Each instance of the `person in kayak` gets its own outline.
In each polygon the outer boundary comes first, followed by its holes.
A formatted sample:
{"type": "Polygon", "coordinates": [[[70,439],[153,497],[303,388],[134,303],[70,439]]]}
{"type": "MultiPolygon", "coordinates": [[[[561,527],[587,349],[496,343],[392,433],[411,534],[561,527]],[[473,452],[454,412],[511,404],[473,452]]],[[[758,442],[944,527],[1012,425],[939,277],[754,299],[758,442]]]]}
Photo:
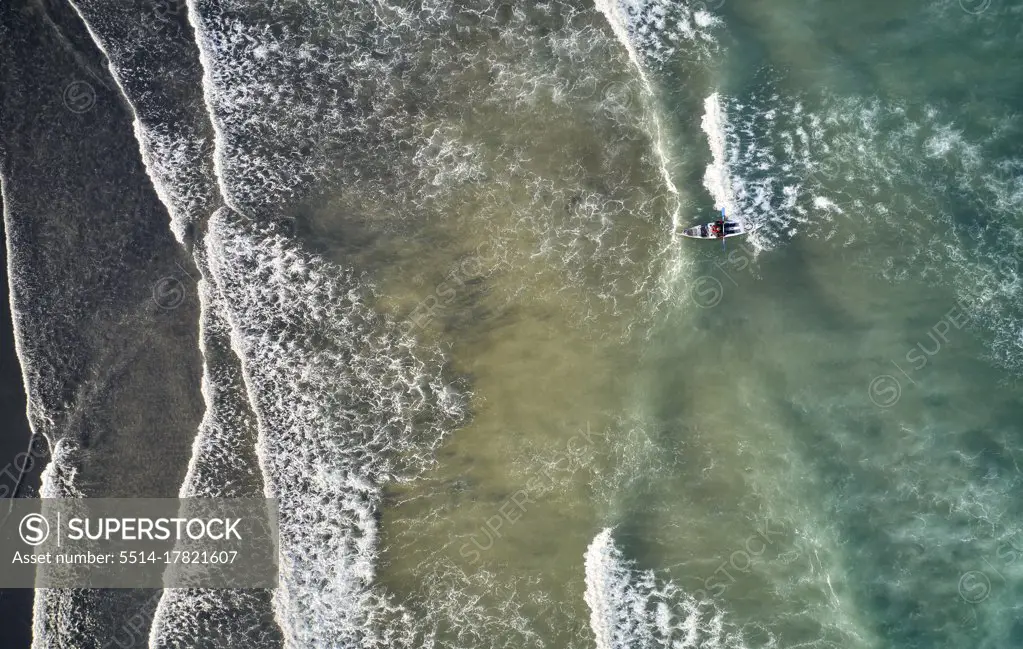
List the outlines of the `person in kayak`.
{"type": "Polygon", "coordinates": [[[712,235],[717,238],[722,238],[739,233],[740,229],[740,224],[736,222],[718,220],[720,221],[713,222],[711,230],[712,235]]]}

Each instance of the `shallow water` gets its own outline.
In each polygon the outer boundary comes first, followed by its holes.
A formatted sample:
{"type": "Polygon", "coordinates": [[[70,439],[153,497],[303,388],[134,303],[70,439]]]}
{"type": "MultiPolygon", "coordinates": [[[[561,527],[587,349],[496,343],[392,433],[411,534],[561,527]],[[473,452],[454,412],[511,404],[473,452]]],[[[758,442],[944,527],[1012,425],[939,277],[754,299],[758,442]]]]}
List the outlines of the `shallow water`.
{"type": "MultiPolygon", "coordinates": [[[[1021,411],[1015,395],[1022,365],[1020,280],[1023,160],[1017,156],[1021,8],[994,0],[890,3],[869,7],[804,1],[675,3],[611,0],[588,3],[376,3],[341,9],[334,2],[187,3],[171,28],[140,29],[135,13],[75,2],[136,116],[140,153],[173,235],[198,268],[207,411],[180,491],[218,494],[243,485],[281,498],[284,567],[281,588],[247,603],[219,593],[167,593],[155,612],[150,646],[201,646],[203,611],[216,610],[220,635],[291,647],[769,647],[1008,646],[1019,642],[1021,411]],[[757,227],[751,236],[725,244],[682,240],[676,228],[709,219],[722,207],[757,227]],[[166,54],[140,56],[137,43],[166,54]]],[[[65,594],[37,596],[37,646],[62,646],[88,632],[59,614],[65,594]]],[[[65,453],[55,459],[46,483],[90,460],[65,453]]]]}
{"type": "MultiPolygon", "coordinates": [[[[577,633],[591,613],[579,603],[579,568],[564,560],[587,542],[584,530],[612,526],[625,563],[656,572],[659,586],[641,586],[612,600],[619,616],[609,646],[667,643],[687,628],[703,628],[693,642],[709,642],[714,624],[685,606],[690,597],[720,616],[722,642],[755,646],[997,645],[1018,632],[1013,623],[1015,493],[1018,488],[1019,410],[1014,395],[1018,343],[1012,343],[1018,281],[1015,248],[1019,224],[1018,161],[1003,157],[1013,130],[1012,114],[995,99],[985,107],[949,104],[957,84],[925,58],[949,47],[953,20],[969,35],[991,31],[985,20],[944,7],[888,6],[874,11],[731,3],[720,11],[725,27],[710,75],[721,99],[724,146],[715,198],[763,225],[750,243],[732,243],[729,251],[680,243],[678,252],[648,249],[672,299],[619,315],[629,338],[601,336],[608,324],[584,322],[578,333],[601,343],[576,354],[572,334],[552,324],[540,332],[526,315],[502,321],[499,338],[472,353],[475,420],[441,448],[441,467],[396,497],[401,504],[385,517],[384,579],[427,602],[446,598],[435,590],[408,587],[445,568],[457,576],[447,592],[474,591],[494,615],[505,607],[506,634],[486,633],[497,647],[539,641],[557,646],[588,645],[577,633]],[[680,589],[670,606],[676,621],[644,620],[630,607],[667,584],[680,589]],[[562,444],[574,433],[586,442],[577,465],[562,444]],[[586,436],[562,422],[586,418],[602,432],[586,436]],[[561,452],[565,471],[552,478],[539,469],[561,452]],[[522,453],[540,443],[548,455],[522,453]]],[[[645,60],[650,34],[632,35],[642,79],[654,86],[653,117],[643,123],[654,150],[658,136],[669,142],[671,180],[694,205],[710,207],[687,169],[706,166],[711,150],[692,151],[701,136],[691,100],[666,84],[694,61],[645,60]]],[[[478,340],[469,324],[455,332],[454,350],[478,340]]],[[[965,49],[962,69],[982,68],[965,49]]]]}

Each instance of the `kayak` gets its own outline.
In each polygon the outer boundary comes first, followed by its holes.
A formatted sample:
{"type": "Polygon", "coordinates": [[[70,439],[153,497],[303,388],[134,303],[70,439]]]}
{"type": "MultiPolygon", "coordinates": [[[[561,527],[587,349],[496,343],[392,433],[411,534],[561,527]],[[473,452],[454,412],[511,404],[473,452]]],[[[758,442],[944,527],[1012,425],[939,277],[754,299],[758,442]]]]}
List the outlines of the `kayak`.
{"type": "Polygon", "coordinates": [[[690,238],[701,239],[718,239],[739,236],[749,233],[751,231],[743,221],[723,220],[718,220],[707,223],[695,225],[682,231],[682,235],[690,238]],[[724,229],[724,233],[722,237],[721,230],[722,225],[724,229]]]}

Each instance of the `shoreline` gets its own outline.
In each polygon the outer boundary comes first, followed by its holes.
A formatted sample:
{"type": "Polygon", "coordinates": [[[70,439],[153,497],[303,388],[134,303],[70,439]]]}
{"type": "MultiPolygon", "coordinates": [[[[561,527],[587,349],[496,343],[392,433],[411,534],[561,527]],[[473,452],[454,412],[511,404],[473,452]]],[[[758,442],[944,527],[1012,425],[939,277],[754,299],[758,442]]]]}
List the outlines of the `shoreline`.
{"type": "MultiPolygon", "coordinates": [[[[6,298],[0,305],[0,410],[8,423],[5,433],[0,436],[0,466],[11,468],[3,474],[1,492],[6,497],[36,497],[39,491],[41,469],[49,459],[45,440],[33,438],[26,415],[27,401],[19,362],[15,348],[7,269],[6,245],[0,254],[0,280],[5,288],[6,298]],[[33,459],[27,464],[24,459],[26,452],[33,459]]],[[[32,642],[33,589],[0,589],[0,619],[7,621],[0,649],[28,649],[32,642]]],[[[6,240],[5,225],[0,224],[0,230],[6,240]]]]}

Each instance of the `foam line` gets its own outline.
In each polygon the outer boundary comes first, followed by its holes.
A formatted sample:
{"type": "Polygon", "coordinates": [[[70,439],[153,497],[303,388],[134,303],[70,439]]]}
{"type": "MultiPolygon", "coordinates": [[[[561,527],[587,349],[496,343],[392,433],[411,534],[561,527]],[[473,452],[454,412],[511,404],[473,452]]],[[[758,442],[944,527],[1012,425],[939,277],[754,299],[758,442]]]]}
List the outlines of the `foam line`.
{"type": "Polygon", "coordinates": [[[24,249],[24,247],[15,245],[17,229],[12,217],[12,201],[7,193],[4,177],[0,173],[0,200],[3,206],[3,216],[6,235],[7,271],[8,283],[8,302],[12,320],[14,346],[21,370],[23,388],[26,394],[26,413],[32,436],[42,435],[53,453],[54,441],[47,436],[44,431],[38,430],[35,423],[38,419],[53,422],[52,418],[42,412],[42,404],[32,398],[29,377],[37,374],[31,356],[25,351],[25,316],[18,307],[19,301],[16,297],[19,288],[15,280],[16,272],[14,261],[18,255],[17,248],[24,249]]]}
{"type": "MultiPolygon", "coordinates": [[[[604,15],[616,38],[622,45],[641,80],[648,102],[653,106],[656,93],[645,69],[645,63],[633,40],[635,32],[629,29],[630,7],[635,13],[636,5],[615,0],[594,0],[594,7],[604,15]]],[[[652,138],[654,151],[663,182],[674,200],[671,216],[673,226],[672,232],[676,231],[681,224],[679,220],[680,211],[679,192],[671,176],[670,169],[672,165],[669,153],[663,122],[657,110],[651,109],[653,131],[652,138]]]]}
{"type": "MultiPolygon", "coordinates": [[[[251,497],[263,494],[263,481],[255,455],[256,433],[254,420],[241,382],[240,367],[227,342],[229,331],[220,299],[210,281],[200,280],[199,293],[201,303],[200,348],[204,358],[202,388],[206,411],[194,442],[187,473],[178,497],[251,497]]],[[[173,646],[192,646],[201,642],[242,643],[267,649],[283,646],[272,603],[273,590],[238,591],[201,589],[169,589],[164,591],[153,618],[148,641],[151,649],[173,646]]]]}
{"type": "Polygon", "coordinates": [[[225,179],[225,162],[226,141],[223,128],[218,122],[214,108],[214,96],[216,92],[213,81],[213,70],[209,50],[210,44],[202,38],[204,26],[201,22],[201,16],[198,6],[198,0],[186,0],[188,22],[192,28],[199,55],[200,64],[203,70],[202,80],[203,100],[209,122],[213,131],[213,171],[219,191],[220,196],[227,206],[240,213],[244,213],[240,206],[234,197],[225,179]]]}
{"type": "Polygon", "coordinates": [[[640,647],[680,649],[714,647],[739,649],[745,646],[740,634],[725,622],[724,615],[709,603],[696,601],[670,581],[660,579],[651,571],[638,571],[632,561],[626,559],[614,542],[612,528],[606,528],[597,534],[585,552],[585,600],[590,610],[590,623],[597,649],[633,649],[640,647]]]}
{"type": "MultiPolygon", "coordinates": [[[[159,71],[177,75],[186,74],[187,57],[174,56],[172,40],[160,31],[146,31],[107,43],[104,35],[119,26],[127,30],[141,18],[122,7],[98,5],[87,0],[75,0],[72,5],[94,42],[107,59],[112,76],[133,117],[133,130],[149,179],[170,217],[170,227],[179,244],[191,244],[185,239],[189,230],[202,234],[201,223],[223,202],[220,195],[226,185],[210,181],[219,179],[205,143],[211,114],[193,111],[194,104],[158,83],[159,71]],[[134,49],[145,46],[167,55],[151,57],[158,69],[142,68],[132,60],[134,49]],[[93,21],[104,29],[94,29],[93,21]]],[[[211,364],[206,335],[217,335],[217,312],[210,295],[216,292],[205,278],[198,285],[200,308],[200,350],[203,356],[202,394],[207,407],[195,439],[185,478],[180,488],[181,497],[251,494],[246,486],[261,482],[256,464],[248,467],[243,459],[255,444],[254,434],[246,440],[245,411],[250,409],[246,402],[230,403],[231,385],[221,385],[219,379],[231,380],[222,362],[211,364]]],[[[247,593],[242,596],[228,591],[176,590],[163,592],[150,629],[150,646],[166,646],[168,641],[190,644],[203,636],[197,630],[200,619],[218,610],[222,617],[219,627],[230,626],[235,613],[260,618],[263,607],[269,612],[269,593],[247,593]]],[[[209,275],[202,241],[193,250],[201,278],[209,275]]],[[[266,619],[258,626],[235,621],[234,635],[249,633],[253,628],[268,628],[266,619]]],[[[260,635],[259,645],[272,646],[273,621],[268,631],[260,635]]]]}
{"type": "Polygon", "coordinates": [[[411,479],[432,463],[435,446],[465,413],[462,398],[433,374],[435,359],[424,361],[414,355],[412,343],[364,304],[362,294],[367,289],[361,278],[303,252],[267,228],[261,229],[224,208],[211,219],[207,237],[211,250],[210,267],[226,301],[232,347],[240,358],[246,389],[255,408],[267,495],[280,499],[282,570],[275,605],[288,647],[317,647],[360,642],[369,647],[409,644],[418,629],[381,623],[380,619],[402,614],[374,585],[378,527],[375,516],[384,481],[411,479]]]}
{"type": "Polygon", "coordinates": [[[726,150],[726,130],[727,118],[721,103],[719,95],[715,92],[706,98],[704,104],[705,111],[701,121],[701,128],[706,134],[713,161],[707,168],[703,183],[714,200],[716,210],[724,209],[729,217],[736,218],[742,216],[735,203],[726,150]]]}
{"type": "Polygon", "coordinates": [[[140,156],[157,196],[168,210],[171,231],[179,243],[184,244],[189,225],[197,222],[210,211],[204,210],[212,198],[204,188],[205,180],[202,174],[202,136],[197,133],[186,133],[187,123],[173,120],[158,126],[154,111],[143,109],[125,84],[124,75],[128,74],[123,58],[130,56],[116,46],[140,47],[152,44],[119,42],[110,43],[93,27],[92,20],[104,18],[102,12],[109,11],[114,14],[105,18],[117,20],[116,9],[97,7],[86,13],[82,8],[88,0],[70,0],[69,4],[82,22],[95,45],[107,59],[109,72],[132,117],[133,130],[138,143],[140,156]]]}

